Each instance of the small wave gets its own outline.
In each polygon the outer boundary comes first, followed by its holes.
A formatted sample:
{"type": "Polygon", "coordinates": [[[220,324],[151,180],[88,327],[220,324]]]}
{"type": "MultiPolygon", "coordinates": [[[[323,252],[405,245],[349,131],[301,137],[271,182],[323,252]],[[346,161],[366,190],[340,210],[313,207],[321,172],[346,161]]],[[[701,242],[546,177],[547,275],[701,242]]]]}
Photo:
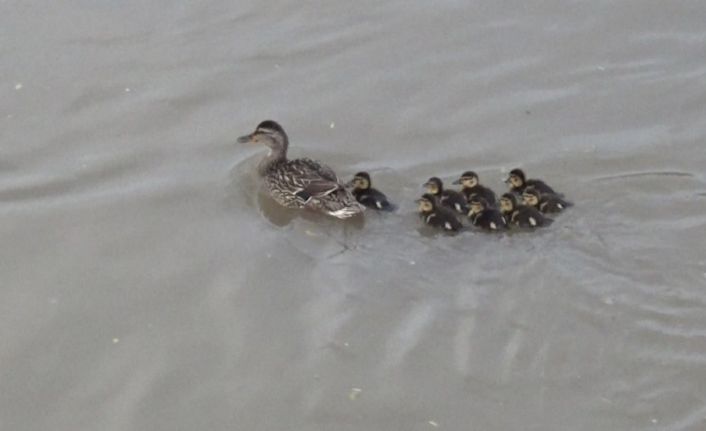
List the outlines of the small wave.
{"type": "Polygon", "coordinates": [[[601,177],[595,179],[594,181],[606,181],[637,178],[642,177],[695,177],[691,173],[675,171],[650,171],[648,172],[640,172],[624,174],[620,174],[601,177]]]}

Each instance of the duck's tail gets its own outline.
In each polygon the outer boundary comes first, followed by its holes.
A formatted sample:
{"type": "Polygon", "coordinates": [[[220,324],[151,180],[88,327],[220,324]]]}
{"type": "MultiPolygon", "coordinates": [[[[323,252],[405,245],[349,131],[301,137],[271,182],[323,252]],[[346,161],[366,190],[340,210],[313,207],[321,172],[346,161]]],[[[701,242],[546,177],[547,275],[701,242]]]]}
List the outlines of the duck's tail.
{"type": "Polygon", "coordinates": [[[342,188],[320,200],[321,208],[324,212],[334,217],[342,219],[346,219],[361,213],[365,210],[365,207],[357,201],[349,191],[342,188]]]}

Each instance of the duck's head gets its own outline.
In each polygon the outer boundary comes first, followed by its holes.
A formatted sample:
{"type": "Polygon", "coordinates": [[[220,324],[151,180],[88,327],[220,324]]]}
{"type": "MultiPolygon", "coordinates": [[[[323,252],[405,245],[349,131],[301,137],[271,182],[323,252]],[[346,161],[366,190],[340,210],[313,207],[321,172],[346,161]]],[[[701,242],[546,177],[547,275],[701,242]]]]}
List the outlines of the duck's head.
{"type": "Polygon", "coordinates": [[[286,151],[288,146],[288,138],[283,128],[277,123],[271,120],[267,120],[262,122],[256,127],[255,131],[250,134],[242,136],[237,139],[238,143],[250,143],[266,145],[271,151],[276,152],[286,151]]]}
{"type": "Polygon", "coordinates": [[[434,195],[439,195],[443,190],[443,182],[437,177],[431,177],[427,182],[423,184],[423,186],[429,194],[434,195]]]}
{"type": "Polygon", "coordinates": [[[532,187],[527,187],[523,192],[522,196],[524,204],[528,206],[535,207],[539,206],[540,195],[539,191],[532,187]]]}
{"type": "Polygon", "coordinates": [[[436,201],[435,197],[431,194],[427,193],[420,198],[415,201],[418,205],[418,211],[421,213],[427,213],[431,212],[435,209],[436,205],[436,201]]]}
{"type": "Polygon", "coordinates": [[[513,169],[510,173],[508,177],[505,182],[509,185],[510,189],[519,189],[523,187],[525,183],[526,179],[524,172],[520,169],[513,169]]]}
{"type": "Polygon", "coordinates": [[[371,185],[371,180],[370,175],[366,172],[358,172],[353,178],[350,183],[354,190],[365,190],[370,189],[371,185]]]}
{"type": "Polygon", "coordinates": [[[467,171],[462,174],[459,179],[453,182],[453,184],[460,184],[464,188],[472,188],[479,184],[479,177],[475,172],[471,171],[467,171]]]}
{"type": "Polygon", "coordinates": [[[488,208],[488,202],[483,198],[479,196],[473,196],[469,202],[469,216],[477,214],[488,208]]]}
{"type": "Polygon", "coordinates": [[[514,193],[505,193],[500,197],[499,201],[499,205],[500,209],[503,214],[509,214],[513,212],[518,205],[517,198],[514,193]]]}

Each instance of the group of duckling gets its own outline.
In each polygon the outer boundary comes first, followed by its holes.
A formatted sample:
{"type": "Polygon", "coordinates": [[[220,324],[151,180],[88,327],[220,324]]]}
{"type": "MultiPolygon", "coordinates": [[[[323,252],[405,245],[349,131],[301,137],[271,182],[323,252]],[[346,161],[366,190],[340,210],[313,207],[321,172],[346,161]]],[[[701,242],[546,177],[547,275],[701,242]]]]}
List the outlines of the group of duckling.
{"type": "MultiPolygon", "coordinates": [[[[459,220],[459,216],[467,216],[472,226],[489,231],[501,231],[514,226],[521,228],[536,228],[550,225],[554,221],[545,214],[561,212],[572,205],[543,181],[536,179],[526,179],[524,172],[519,169],[513,169],[506,182],[511,190],[497,199],[494,191],[480,183],[479,176],[473,171],[464,172],[453,184],[462,186],[460,190],[445,189],[442,180],[437,177],[431,177],[423,186],[427,192],[417,201],[421,218],[425,224],[448,231],[457,231],[463,228],[463,223],[459,220]]],[[[383,193],[372,187],[370,175],[366,172],[358,172],[351,182],[353,195],[359,203],[376,210],[389,210],[395,208],[383,193]]]]}
{"type": "Polygon", "coordinates": [[[527,179],[523,171],[519,169],[513,169],[506,181],[510,190],[497,200],[493,190],[481,184],[478,175],[472,171],[465,172],[452,184],[461,184],[461,191],[444,189],[443,183],[438,177],[432,177],[423,185],[427,192],[418,200],[420,216],[426,224],[449,231],[461,230],[463,226],[457,216],[467,216],[472,226],[489,231],[501,231],[514,226],[521,228],[535,228],[547,226],[554,221],[545,214],[561,212],[572,205],[543,181],[536,179],[527,179]]]}
{"type": "MultiPolygon", "coordinates": [[[[417,201],[420,215],[425,224],[448,231],[458,231],[464,227],[458,216],[467,217],[472,226],[489,231],[501,231],[513,226],[524,228],[535,228],[547,226],[553,222],[545,214],[560,212],[573,205],[542,180],[526,178],[523,170],[513,169],[506,181],[510,190],[497,200],[494,191],[480,184],[479,176],[473,171],[464,172],[453,184],[461,185],[461,190],[445,189],[442,180],[437,177],[431,178],[423,185],[427,192],[417,201]]],[[[383,211],[388,211],[395,208],[384,193],[372,187],[372,180],[367,172],[358,172],[349,183],[342,183],[332,169],[320,162],[307,158],[287,159],[289,140],[282,126],[270,119],[260,123],[252,133],[239,138],[237,142],[263,144],[269,148],[269,152],[258,165],[258,171],[270,196],[281,205],[290,208],[306,208],[322,212],[338,218],[346,218],[362,213],[366,208],[383,211]]]]}

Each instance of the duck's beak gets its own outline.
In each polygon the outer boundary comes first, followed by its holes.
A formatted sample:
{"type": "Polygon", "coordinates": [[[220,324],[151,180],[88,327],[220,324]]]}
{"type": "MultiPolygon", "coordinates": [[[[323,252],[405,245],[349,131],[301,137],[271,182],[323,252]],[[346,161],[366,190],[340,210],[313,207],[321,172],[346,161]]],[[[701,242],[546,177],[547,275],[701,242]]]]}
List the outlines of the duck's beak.
{"type": "Polygon", "coordinates": [[[461,184],[461,180],[460,178],[452,182],[453,185],[457,185],[461,184]]]}
{"type": "Polygon", "coordinates": [[[510,183],[511,185],[511,180],[510,182],[511,178],[509,177],[507,177],[504,181],[505,183],[509,185],[510,183]]]}
{"type": "Polygon", "coordinates": [[[252,138],[253,134],[249,134],[240,137],[237,139],[237,143],[242,144],[246,143],[250,143],[252,140],[252,138]]]}
{"type": "Polygon", "coordinates": [[[429,188],[432,184],[430,182],[426,182],[422,184],[422,187],[425,188],[429,188]]]}

